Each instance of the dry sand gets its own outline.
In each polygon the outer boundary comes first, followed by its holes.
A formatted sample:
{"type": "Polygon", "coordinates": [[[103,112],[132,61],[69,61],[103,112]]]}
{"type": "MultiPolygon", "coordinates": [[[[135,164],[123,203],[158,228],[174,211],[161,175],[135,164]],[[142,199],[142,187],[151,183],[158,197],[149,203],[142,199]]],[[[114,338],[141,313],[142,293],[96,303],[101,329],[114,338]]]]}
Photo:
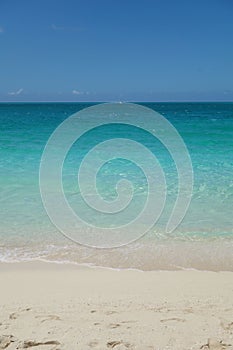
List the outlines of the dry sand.
{"type": "Polygon", "coordinates": [[[14,349],[59,350],[73,350],[108,349],[121,350],[125,349],[156,350],[169,349],[173,350],[204,349],[233,349],[233,313],[233,273],[229,272],[167,271],[158,272],[120,271],[101,269],[81,268],[73,266],[41,263],[0,264],[0,348],[10,350],[14,349]]]}

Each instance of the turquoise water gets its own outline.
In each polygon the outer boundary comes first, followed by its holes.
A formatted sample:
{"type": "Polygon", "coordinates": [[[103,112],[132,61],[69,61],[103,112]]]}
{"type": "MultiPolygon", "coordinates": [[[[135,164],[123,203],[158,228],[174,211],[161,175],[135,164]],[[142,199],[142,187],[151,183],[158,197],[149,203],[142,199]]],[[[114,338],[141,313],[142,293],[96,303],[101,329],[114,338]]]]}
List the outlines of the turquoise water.
{"type": "MultiPolygon", "coordinates": [[[[0,108],[1,136],[0,143],[1,154],[0,165],[1,172],[0,185],[1,198],[0,226],[0,261],[43,260],[123,268],[136,268],[146,270],[182,268],[195,268],[217,270],[233,270],[233,103],[148,103],[144,105],[157,111],[167,118],[180,133],[190,153],[194,174],[194,189],[190,206],[184,219],[174,232],[168,234],[164,228],[177,195],[177,177],[175,164],[168,153],[161,144],[142,131],[125,126],[103,127],[91,132],[72,147],[65,160],[63,172],[64,190],[68,201],[75,211],[80,200],[80,193],[77,183],[77,169],[84,156],[92,147],[107,138],[126,137],[134,139],[150,148],[157,157],[165,173],[167,182],[167,198],[164,210],[157,224],[142,239],[119,249],[102,250],[80,246],[64,237],[50,221],[42,204],[39,188],[39,169],[42,152],[49,137],[58,125],[72,114],[91,105],[84,103],[67,103],[13,104],[1,103],[0,108]]],[[[135,197],[139,207],[143,206],[147,185],[146,178],[140,169],[124,159],[118,159],[103,166],[97,179],[97,185],[103,198],[110,201],[116,198],[115,184],[120,179],[127,179],[133,184],[135,197]]],[[[92,215],[90,220],[105,225],[105,218],[92,215]]],[[[83,210],[82,214],[85,218],[89,211],[83,210]]],[[[109,223],[114,225],[114,219],[109,223]]]]}

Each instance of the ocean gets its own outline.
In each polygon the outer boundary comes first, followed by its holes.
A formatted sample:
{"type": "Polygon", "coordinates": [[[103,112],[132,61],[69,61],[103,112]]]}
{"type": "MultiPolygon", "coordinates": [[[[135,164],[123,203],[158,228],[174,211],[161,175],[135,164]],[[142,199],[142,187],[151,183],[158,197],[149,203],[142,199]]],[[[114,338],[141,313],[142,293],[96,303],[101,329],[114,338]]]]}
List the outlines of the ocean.
{"type": "MultiPolygon", "coordinates": [[[[95,103],[0,103],[1,136],[0,143],[1,154],[0,163],[1,176],[0,181],[1,204],[0,219],[0,262],[15,262],[37,260],[94,266],[148,270],[198,269],[215,271],[226,270],[233,271],[233,107],[233,103],[139,103],[139,106],[149,108],[159,113],[170,122],[182,138],[192,163],[193,183],[191,202],[183,219],[171,233],[165,229],[179,192],[179,188],[176,163],[169,152],[160,141],[141,128],[115,122],[114,110],[105,124],[89,131],[70,147],[63,164],[62,174],[63,188],[67,203],[84,221],[88,221],[93,229],[85,231],[85,225],[74,226],[74,236],[62,234],[48,215],[41,197],[39,175],[42,155],[49,138],[56,128],[70,116],[88,107],[95,108],[95,103]],[[121,217],[121,226],[115,214],[95,211],[90,209],[82,197],[82,191],[78,182],[78,170],[90,150],[105,140],[117,140],[115,146],[107,142],[105,150],[97,148],[91,163],[84,170],[83,187],[90,198],[92,194],[90,176],[94,171],[93,165],[103,160],[95,184],[102,199],[117,206],[118,194],[116,184],[123,179],[125,185],[131,184],[132,211],[126,202],[126,211],[119,210],[121,217]],[[150,154],[155,157],[163,170],[166,183],[166,197],[157,222],[146,231],[147,222],[151,217],[144,218],[128,230],[125,226],[128,220],[132,222],[146,204],[149,176],[143,172],[143,168],[151,170],[151,156],[145,157],[142,148],[136,152],[133,144],[124,143],[124,139],[130,139],[150,150],[150,154]],[[98,234],[106,227],[117,227],[117,234],[122,235],[122,245],[98,247],[98,234]],[[120,154],[131,156],[144,164],[142,168],[125,157],[110,158],[115,151],[120,154]],[[88,244],[89,235],[95,238],[96,244],[88,244]],[[132,146],[133,153],[127,150],[132,146]]],[[[55,183],[51,180],[47,188],[58,211],[61,224],[65,224],[66,214],[62,215],[55,183]]],[[[85,129],[89,122],[88,112],[79,121],[78,127],[85,129]]],[[[53,149],[54,163],[62,150],[62,142],[53,149]]],[[[142,111],[136,118],[143,121],[146,127],[147,120],[142,111]]],[[[128,196],[129,192],[124,187],[121,194],[128,196]]],[[[162,186],[158,177],[157,187],[159,192],[162,186]]],[[[179,157],[180,165],[183,161],[181,153],[179,157]]]]}

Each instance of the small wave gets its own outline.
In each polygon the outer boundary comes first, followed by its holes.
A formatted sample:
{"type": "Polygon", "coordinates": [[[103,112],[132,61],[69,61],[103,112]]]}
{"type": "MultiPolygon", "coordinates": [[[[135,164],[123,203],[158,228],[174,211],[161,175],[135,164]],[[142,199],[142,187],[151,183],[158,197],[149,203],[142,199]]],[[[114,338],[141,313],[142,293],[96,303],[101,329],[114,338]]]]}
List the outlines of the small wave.
{"type": "Polygon", "coordinates": [[[233,239],[208,239],[200,241],[188,240],[171,240],[138,242],[121,248],[104,250],[82,247],[78,245],[70,243],[69,245],[48,245],[37,247],[0,247],[0,262],[8,263],[12,263],[36,261],[41,261],[59,264],[68,264],[94,268],[107,268],[119,270],[124,269],[130,269],[143,271],[168,270],[178,270],[189,269],[215,271],[233,271],[233,239]]]}

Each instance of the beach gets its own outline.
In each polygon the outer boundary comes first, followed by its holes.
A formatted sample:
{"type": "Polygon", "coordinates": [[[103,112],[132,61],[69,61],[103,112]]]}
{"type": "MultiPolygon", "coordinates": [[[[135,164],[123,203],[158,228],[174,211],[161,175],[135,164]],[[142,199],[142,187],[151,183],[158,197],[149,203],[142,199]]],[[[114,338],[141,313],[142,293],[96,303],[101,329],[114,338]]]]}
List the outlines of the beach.
{"type": "MultiPolygon", "coordinates": [[[[105,349],[128,350],[214,350],[233,349],[233,275],[232,204],[233,194],[232,171],[232,104],[173,103],[161,104],[146,104],[146,106],[165,115],[181,134],[190,152],[195,180],[190,205],[184,218],[175,230],[170,233],[167,227],[177,197],[179,184],[175,167],[176,161],[183,166],[183,156],[172,161],[166,149],[139,127],[130,131],[127,125],[104,125],[86,134],[75,143],[65,159],[63,169],[63,186],[65,202],[57,195],[61,192],[54,184],[54,177],[47,181],[56,167],[57,156],[63,152],[61,144],[66,141],[67,133],[63,134],[58,144],[52,147],[52,158],[47,164],[50,170],[44,178],[46,186],[44,194],[50,198],[49,210],[42,199],[40,170],[44,160],[42,154],[47,141],[53,131],[70,115],[87,107],[83,104],[34,104],[1,104],[1,121],[7,131],[1,140],[2,156],[0,162],[2,174],[0,185],[2,205],[0,215],[0,349],[72,350],[105,349]],[[156,196],[150,200],[157,192],[148,183],[156,184],[159,179],[151,172],[152,162],[157,155],[166,176],[167,187],[165,205],[156,224],[148,229],[148,223],[159,213],[156,196]],[[96,145],[115,139],[121,140],[117,147],[113,144],[95,153],[89,164],[88,156],[90,149],[95,149],[96,145]],[[129,137],[149,150],[150,157],[121,141],[129,137]],[[107,207],[92,207],[88,200],[97,198],[106,200],[107,207]],[[77,170],[85,160],[86,165],[82,183],[77,181],[77,170]],[[105,161],[93,179],[95,165],[101,158],[105,161]],[[125,204],[115,208],[117,192],[125,204]],[[78,222],[70,220],[69,214],[74,212],[79,218],[78,222]],[[129,197],[128,184],[133,188],[133,197],[129,197]],[[118,192],[120,183],[128,185],[118,192]],[[69,211],[60,203],[69,203],[69,211]],[[105,227],[114,229],[103,234],[105,227]],[[142,173],[140,163],[148,171],[142,173]],[[88,194],[83,201],[83,189],[88,194]],[[108,211],[113,203],[113,213],[108,211]],[[63,228],[56,226],[57,220],[63,228]]],[[[70,128],[68,134],[85,129],[88,123],[96,119],[96,112],[86,110],[82,119],[74,117],[74,122],[78,121],[78,128],[70,128]]],[[[136,124],[147,119],[147,110],[132,119],[136,124]]],[[[114,122],[120,105],[111,107],[115,113],[106,120],[114,122]]],[[[128,119],[128,111],[140,108],[131,106],[124,114],[128,119]]],[[[150,128],[150,119],[145,124],[145,129],[150,128]]],[[[188,175],[186,170],[181,167],[181,173],[188,175]]]]}
{"type": "Polygon", "coordinates": [[[82,350],[91,349],[136,349],[140,350],[149,349],[159,350],[164,349],[180,350],[195,349],[231,349],[233,344],[233,272],[213,272],[189,270],[183,271],[159,271],[115,270],[111,269],[82,267],[71,265],[36,262],[0,264],[0,349],[17,349],[32,348],[48,350],[78,349],[82,350]]]}
{"type": "Polygon", "coordinates": [[[0,1],[1,81],[0,96],[0,350],[233,350],[233,79],[233,0],[179,1],[170,0],[136,1],[83,0],[35,1],[0,1]]]}

